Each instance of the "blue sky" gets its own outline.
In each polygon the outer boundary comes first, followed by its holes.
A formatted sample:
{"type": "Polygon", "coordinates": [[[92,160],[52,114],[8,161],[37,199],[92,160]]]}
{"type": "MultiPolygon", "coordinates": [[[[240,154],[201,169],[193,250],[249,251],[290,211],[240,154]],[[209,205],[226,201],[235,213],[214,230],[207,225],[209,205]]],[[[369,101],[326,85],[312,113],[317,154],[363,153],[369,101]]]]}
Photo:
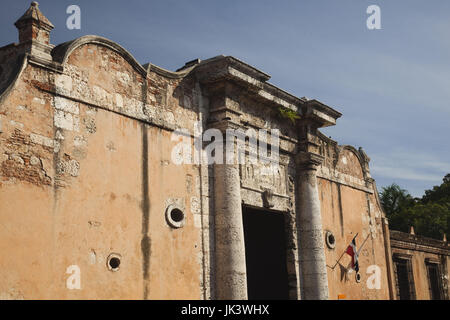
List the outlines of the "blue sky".
{"type": "MultiPolygon", "coordinates": [[[[52,43],[57,44],[88,34],[101,35],[117,42],[129,51],[143,64],[149,62],[174,71],[194,58],[206,59],[221,54],[234,56],[272,75],[270,82],[299,97],[315,98],[344,113],[335,127],[328,128],[323,132],[340,143],[363,147],[371,159],[371,170],[379,189],[395,181],[415,196],[421,196],[425,190],[441,183],[444,175],[450,172],[450,0],[425,1],[421,0],[371,1],[358,0],[234,1],[197,0],[125,1],[59,1],[41,0],[39,7],[55,26],[51,36],[52,43]],[[374,3],[381,8],[381,30],[368,30],[366,26],[366,8],[374,3]],[[66,9],[72,3],[81,7],[81,30],[66,29],[66,9]]],[[[17,41],[17,32],[13,24],[28,8],[30,1],[2,1],[0,13],[0,46],[17,41]]]]}

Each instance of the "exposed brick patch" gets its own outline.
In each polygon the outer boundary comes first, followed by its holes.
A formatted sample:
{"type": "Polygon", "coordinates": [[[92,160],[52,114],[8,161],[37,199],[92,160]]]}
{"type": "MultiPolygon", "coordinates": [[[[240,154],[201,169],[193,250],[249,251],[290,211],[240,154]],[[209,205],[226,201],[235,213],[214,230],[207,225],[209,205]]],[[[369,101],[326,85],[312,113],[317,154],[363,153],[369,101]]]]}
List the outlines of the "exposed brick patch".
{"type": "Polygon", "coordinates": [[[17,155],[9,157],[11,158],[1,163],[1,172],[3,177],[10,178],[14,178],[18,179],[22,181],[26,181],[36,185],[51,185],[52,179],[46,173],[42,168],[40,164],[32,164],[29,157],[26,155],[17,155]],[[18,159],[22,159],[22,161],[18,161],[18,159]]]}
{"type": "MultiPolygon", "coordinates": [[[[3,160],[0,165],[0,169],[4,180],[14,178],[22,181],[26,181],[36,185],[52,185],[52,179],[44,169],[41,158],[42,156],[34,146],[36,145],[29,136],[19,129],[16,128],[11,135],[6,141],[3,160]]],[[[53,152],[53,147],[42,145],[41,151],[48,152],[53,152]]]]}
{"type": "Polygon", "coordinates": [[[31,80],[31,84],[36,88],[40,89],[44,91],[54,91],[54,85],[53,85],[49,83],[45,83],[35,80],[31,80]]]}

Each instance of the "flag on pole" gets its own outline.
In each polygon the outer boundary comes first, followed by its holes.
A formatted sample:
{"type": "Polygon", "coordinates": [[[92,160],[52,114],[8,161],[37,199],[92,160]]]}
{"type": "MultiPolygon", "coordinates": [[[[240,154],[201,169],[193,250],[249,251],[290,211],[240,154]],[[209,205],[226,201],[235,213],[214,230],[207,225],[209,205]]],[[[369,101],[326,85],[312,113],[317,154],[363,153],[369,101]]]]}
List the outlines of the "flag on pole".
{"type": "Polygon", "coordinates": [[[356,234],[352,241],[349,245],[346,250],[346,253],[351,256],[352,260],[352,268],[357,272],[359,271],[358,256],[358,252],[356,248],[356,240],[355,240],[357,235],[356,234]]]}

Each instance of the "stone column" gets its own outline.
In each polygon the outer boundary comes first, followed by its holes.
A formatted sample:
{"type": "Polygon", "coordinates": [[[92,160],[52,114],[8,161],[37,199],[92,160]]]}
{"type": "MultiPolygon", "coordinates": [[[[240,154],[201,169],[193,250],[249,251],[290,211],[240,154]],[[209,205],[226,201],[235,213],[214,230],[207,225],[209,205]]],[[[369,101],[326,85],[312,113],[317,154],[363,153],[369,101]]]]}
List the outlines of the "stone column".
{"type": "Polygon", "coordinates": [[[232,164],[214,164],[214,171],[215,223],[215,248],[216,282],[216,299],[247,299],[247,289],[245,247],[243,225],[240,188],[240,178],[238,165],[232,164]]]}
{"type": "MultiPolygon", "coordinates": [[[[240,94],[242,90],[234,84],[229,82],[219,82],[215,80],[205,86],[208,95],[209,105],[207,127],[214,130],[214,142],[216,143],[214,156],[208,153],[206,157],[211,157],[214,179],[213,185],[214,221],[214,282],[215,286],[214,298],[224,300],[239,300],[248,298],[243,218],[242,213],[242,208],[240,175],[234,134],[229,134],[241,128],[240,118],[242,114],[238,103],[240,94]],[[227,150],[227,145],[234,146],[233,150],[227,150]]],[[[205,77],[209,78],[211,74],[216,75],[217,71],[207,71],[205,77]]]]}
{"type": "Polygon", "coordinates": [[[323,157],[314,153],[301,151],[297,156],[298,203],[297,210],[297,218],[299,249],[300,274],[302,293],[302,299],[309,300],[325,300],[329,298],[328,287],[328,282],[325,257],[324,239],[322,225],[321,213],[316,174],[318,166],[322,163],[323,157]]]}

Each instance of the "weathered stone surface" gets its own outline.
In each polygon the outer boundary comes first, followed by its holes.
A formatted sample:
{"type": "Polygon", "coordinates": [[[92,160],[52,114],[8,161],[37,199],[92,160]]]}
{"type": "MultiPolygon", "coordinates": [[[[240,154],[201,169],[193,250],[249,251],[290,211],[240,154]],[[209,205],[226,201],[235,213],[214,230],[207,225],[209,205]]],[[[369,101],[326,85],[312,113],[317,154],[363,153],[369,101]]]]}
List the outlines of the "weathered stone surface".
{"type": "Polygon", "coordinates": [[[239,171],[237,166],[223,164],[214,166],[215,219],[215,253],[216,275],[216,298],[221,299],[247,299],[247,291],[244,234],[242,218],[239,171]]]}
{"type": "Polygon", "coordinates": [[[297,209],[298,225],[299,256],[301,276],[302,298],[311,300],[320,299],[328,299],[329,297],[324,243],[320,204],[316,174],[316,169],[322,162],[321,158],[313,154],[308,154],[301,152],[298,156],[298,205],[297,209]]]}

